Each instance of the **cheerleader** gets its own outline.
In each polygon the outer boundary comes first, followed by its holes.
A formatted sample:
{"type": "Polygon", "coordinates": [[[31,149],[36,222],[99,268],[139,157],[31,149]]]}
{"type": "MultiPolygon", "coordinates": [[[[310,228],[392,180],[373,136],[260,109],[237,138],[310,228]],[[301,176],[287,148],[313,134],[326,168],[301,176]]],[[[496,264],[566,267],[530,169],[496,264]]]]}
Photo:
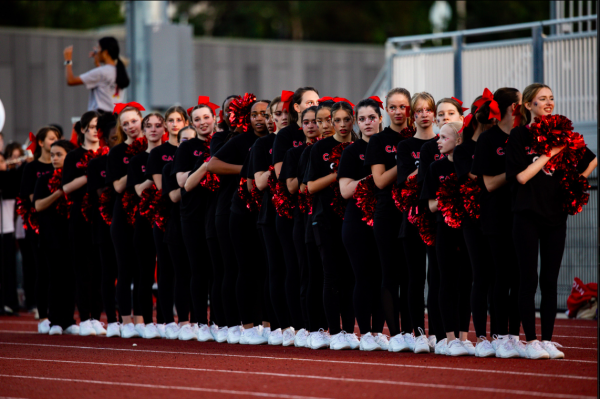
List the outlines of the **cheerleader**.
{"type": "MultiPolygon", "coordinates": [[[[436,353],[445,354],[451,356],[460,356],[474,354],[474,349],[472,344],[467,338],[470,320],[470,305],[469,301],[471,285],[471,271],[462,233],[459,229],[450,227],[445,221],[445,217],[438,209],[438,199],[441,185],[455,173],[453,162],[453,152],[456,145],[460,143],[462,138],[459,131],[462,127],[462,122],[448,122],[441,128],[438,141],[438,146],[443,158],[431,164],[427,173],[421,194],[421,199],[428,199],[429,207],[436,217],[436,247],[440,276],[440,286],[439,301],[443,325],[446,334],[446,338],[437,343],[435,349],[436,353]],[[459,337],[454,333],[459,330],[459,337]]],[[[423,109],[418,109],[414,112],[423,115],[423,109]]]]}
{"type": "Polygon", "coordinates": [[[20,201],[17,212],[23,215],[24,223],[26,230],[26,240],[33,255],[36,266],[35,297],[39,316],[38,333],[47,334],[50,329],[50,322],[48,318],[48,291],[49,287],[48,260],[41,250],[39,235],[36,231],[38,227],[35,223],[35,208],[32,203],[35,186],[38,178],[45,175],[51,174],[54,170],[51,160],[51,145],[62,137],[60,131],[53,127],[42,127],[32,139],[32,143],[28,149],[33,149],[34,158],[32,162],[25,164],[22,177],[19,195],[20,201]]]}
{"type": "Polygon", "coordinates": [[[100,140],[97,129],[97,123],[99,114],[94,111],[89,111],[81,116],[79,139],[82,146],[68,153],[64,161],[63,178],[63,190],[73,204],[69,209],[69,241],[71,246],[77,291],[77,306],[80,318],[80,335],[84,336],[93,335],[106,335],[106,331],[99,321],[102,310],[101,287],[101,266],[97,256],[90,256],[94,251],[93,247],[92,226],[90,222],[86,220],[82,212],[83,197],[87,191],[87,164],[90,159],[99,155],[100,140]]]}
{"type": "Polygon", "coordinates": [[[366,178],[372,174],[370,168],[364,165],[365,152],[370,138],[379,131],[379,125],[382,120],[379,103],[370,97],[359,102],[355,108],[358,124],[362,137],[349,146],[343,151],[338,170],[338,177],[341,194],[348,201],[342,226],[342,239],[351,261],[355,279],[353,298],[354,310],[361,334],[360,343],[360,350],[367,351],[389,350],[388,339],[381,333],[385,322],[381,305],[381,272],[380,268],[370,269],[373,264],[378,265],[379,258],[372,228],[368,225],[364,215],[357,205],[356,194],[358,185],[366,183],[366,178]]]}
{"type": "Polygon", "coordinates": [[[354,332],[354,313],[352,305],[352,291],[354,287],[354,278],[348,256],[342,241],[342,225],[345,203],[338,191],[337,176],[337,165],[331,162],[337,153],[341,153],[346,143],[352,142],[354,134],[352,127],[354,123],[354,114],[351,105],[345,101],[338,101],[332,106],[331,113],[335,134],[315,144],[310,156],[310,164],[306,179],[308,190],[313,197],[313,230],[316,243],[320,253],[324,271],[323,290],[323,303],[331,337],[330,348],[335,350],[348,349],[357,349],[360,344],[354,332]],[[342,328],[340,328],[340,316],[342,321],[342,328]]]}
{"type": "MultiPolygon", "coordinates": [[[[480,218],[465,217],[462,221],[461,227],[471,263],[473,279],[470,300],[473,322],[477,339],[477,343],[475,347],[475,357],[488,357],[496,355],[496,351],[487,339],[488,292],[492,281],[492,271],[489,267],[488,261],[492,256],[489,245],[483,233],[480,218]]],[[[474,116],[478,107],[476,103],[483,97],[479,96],[475,100],[472,106],[470,115],[466,117],[463,123],[462,142],[455,148],[453,156],[456,175],[461,187],[468,185],[476,185],[485,191],[485,185],[482,177],[471,173],[476,147],[482,132],[487,130],[493,126],[493,120],[485,119],[480,123],[474,116]]],[[[491,327],[491,335],[495,335],[496,321],[493,313],[491,327]]],[[[480,195],[474,199],[479,203],[480,195]]],[[[470,194],[464,194],[466,198],[470,194]]]]}
{"type": "MultiPolygon", "coordinates": [[[[120,337],[120,329],[116,313],[115,288],[118,273],[116,256],[110,233],[110,213],[106,212],[106,208],[112,210],[114,206],[114,192],[112,188],[106,186],[106,170],[108,155],[102,150],[103,155],[89,161],[87,172],[88,181],[87,186],[87,191],[90,219],[92,219],[94,243],[97,247],[102,270],[102,276],[101,285],[103,306],[107,319],[107,337],[120,337]],[[100,204],[100,197],[109,201],[100,204]]],[[[116,127],[116,120],[112,114],[106,113],[98,118],[97,128],[110,148],[114,147],[117,140],[116,127]]]]}
{"type": "Polygon", "coordinates": [[[511,191],[506,179],[506,163],[505,159],[506,145],[514,121],[513,110],[518,107],[521,100],[521,93],[515,88],[500,88],[493,95],[486,89],[484,96],[479,102],[475,117],[479,123],[487,123],[491,119],[495,119],[498,123],[482,133],[477,142],[472,169],[473,174],[482,176],[485,188],[481,201],[481,227],[490,248],[494,267],[493,304],[496,314],[498,339],[492,342],[497,358],[526,357],[525,346],[519,341],[520,323],[518,304],[519,282],[513,277],[518,274],[517,260],[512,237],[512,214],[510,206],[511,191]]]}
{"type": "MultiPolygon", "coordinates": [[[[535,359],[549,358],[553,359],[564,358],[564,353],[556,348],[559,344],[552,342],[552,337],[557,308],[557,283],[565,244],[567,213],[560,202],[563,195],[559,177],[565,173],[559,168],[554,171],[546,165],[551,159],[565,149],[561,147],[553,147],[550,155],[535,153],[532,141],[531,124],[535,119],[551,115],[554,108],[554,99],[552,91],[548,86],[536,83],[525,88],[520,109],[521,124],[510,132],[506,149],[506,179],[514,182],[512,210],[514,214],[513,225],[513,236],[520,276],[519,309],[526,340],[526,358],[535,359]],[[538,281],[542,294],[540,313],[541,317],[541,344],[537,339],[535,324],[535,297],[538,281]],[[539,279],[538,276],[538,255],[541,260],[539,279]]],[[[585,178],[597,167],[597,158],[586,146],[583,158],[576,166],[576,172],[585,178]]]]}
{"type": "Polygon", "coordinates": [[[58,256],[48,256],[48,273],[49,285],[48,298],[50,321],[51,326],[49,330],[49,335],[60,335],[64,334],[75,335],[79,334],[80,327],[76,325],[73,317],[75,305],[75,283],[71,259],[72,252],[64,238],[68,236],[69,227],[68,220],[68,203],[61,186],[61,175],[66,155],[75,148],[71,142],[64,140],[53,141],[50,147],[51,161],[55,172],[41,175],[37,180],[32,199],[39,219],[39,240],[43,253],[61,254],[58,256]]]}
{"type": "Polygon", "coordinates": [[[386,98],[386,109],[390,117],[392,124],[372,137],[369,141],[365,155],[365,165],[371,168],[375,186],[375,194],[377,201],[374,217],[373,228],[378,249],[382,271],[381,299],[385,317],[390,333],[391,338],[388,350],[394,352],[406,351],[414,349],[414,339],[410,333],[413,329],[408,307],[408,283],[406,263],[403,249],[398,241],[398,235],[401,222],[401,214],[394,204],[391,193],[392,185],[397,179],[396,152],[397,144],[402,138],[400,133],[407,125],[406,110],[409,106],[410,94],[406,89],[396,88],[389,92],[386,98]],[[402,315],[402,330],[399,322],[402,315]],[[400,298],[397,297],[400,288],[400,298]]]}
{"type": "MultiPolygon", "coordinates": [[[[132,295],[131,288],[137,263],[133,246],[133,228],[127,221],[128,216],[123,206],[123,199],[127,183],[127,173],[128,165],[132,156],[133,144],[136,139],[141,136],[142,118],[141,111],[145,110],[140,104],[134,102],[125,104],[117,104],[114,111],[117,115],[117,131],[120,143],[111,149],[108,155],[106,175],[106,183],[115,190],[116,194],[110,229],[112,239],[117,259],[118,274],[117,283],[117,300],[122,324],[120,333],[122,338],[129,338],[140,337],[133,324],[143,324],[143,318],[140,314],[132,318],[132,295]]],[[[139,312],[137,301],[137,287],[134,286],[134,312],[139,312]]]]}

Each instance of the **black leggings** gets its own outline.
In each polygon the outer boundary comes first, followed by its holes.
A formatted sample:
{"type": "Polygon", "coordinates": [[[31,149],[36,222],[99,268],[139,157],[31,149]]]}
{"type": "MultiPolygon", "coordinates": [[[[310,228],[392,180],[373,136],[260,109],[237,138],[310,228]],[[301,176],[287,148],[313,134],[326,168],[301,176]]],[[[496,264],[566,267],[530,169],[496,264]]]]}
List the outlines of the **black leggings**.
{"type": "Polygon", "coordinates": [[[323,266],[323,303],[330,333],[333,336],[343,330],[349,333],[353,333],[355,320],[352,298],[354,287],[354,277],[349,259],[342,240],[342,220],[330,220],[331,228],[327,228],[319,224],[313,225],[315,240],[320,253],[323,266]],[[340,329],[340,316],[343,324],[340,329]]]}
{"type": "Polygon", "coordinates": [[[372,228],[360,219],[351,221],[347,211],[342,227],[342,239],[350,260],[354,274],[353,306],[361,336],[370,332],[381,333],[385,321],[381,304],[381,270],[378,266],[379,259],[372,228]]]}
{"type": "Polygon", "coordinates": [[[149,221],[138,213],[136,219],[133,239],[138,268],[138,274],[133,286],[138,285],[137,295],[140,306],[139,314],[143,317],[146,324],[153,322],[153,306],[152,287],[155,281],[156,261],[156,249],[151,225],[149,221]]]}
{"type": "Polygon", "coordinates": [[[518,336],[520,332],[519,297],[519,289],[520,281],[516,278],[519,270],[517,257],[514,244],[512,229],[512,223],[509,228],[505,229],[502,233],[487,236],[493,260],[494,272],[493,301],[497,321],[496,325],[499,335],[504,335],[509,334],[518,336]]]}
{"type": "Polygon", "coordinates": [[[282,247],[286,268],[285,288],[288,308],[291,319],[292,325],[296,331],[304,327],[304,322],[301,303],[301,273],[299,256],[297,254],[296,247],[294,243],[294,220],[286,217],[281,217],[277,213],[275,218],[276,226],[276,230],[282,247]]]}
{"type": "Polygon", "coordinates": [[[81,202],[75,201],[70,208],[69,225],[69,241],[74,264],[76,284],[77,297],[77,306],[81,321],[92,319],[99,320],[102,310],[102,296],[101,292],[102,270],[99,257],[94,255],[96,251],[93,244],[92,224],[86,221],[81,211],[81,202]]]}
{"type": "Polygon", "coordinates": [[[210,319],[219,326],[223,326],[227,325],[223,308],[223,303],[221,290],[223,282],[224,267],[220,249],[219,242],[217,237],[207,238],[207,244],[213,269],[212,278],[212,284],[210,296],[210,319]]]}
{"type": "Polygon", "coordinates": [[[315,242],[312,225],[308,214],[304,214],[303,217],[305,225],[305,242],[308,266],[309,279],[307,291],[307,300],[309,323],[309,331],[314,332],[318,331],[319,329],[328,330],[328,326],[324,311],[323,302],[323,268],[321,258],[315,242]]]}
{"type": "Polygon", "coordinates": [[[383,210],[376,211],[373,228],[379,254],[382,272],[381,297],[385,317],[391,336],[395,336],[401,332],[409,332],[413,330],[408,303],[408,291],[409,281],[407,277],[408,273],[403,247],[398,237],[401,221],[401,213],[393,204],[383,210]],[[402,319],[400,327],[400,315],[402,319]],[[397,294],[400,289],[400,295],[397,294]]]}
{"type": "Polygon", "coordinates": [[[481,229],[479,222],[464,222],[462,227],[463,235],[470,259],[473,279],[470,300],[472,316],[475,332],[477,337],[487,337],[487,332],[488,296],[492,279],[493,270],[490,264],[490,260],[492,256],[489,244],[481,229]]]}
{"type": "Polygon", "coordinates": [[[296,205],[294,216],[293,237],[293,241],[298,259],[298,263],[300,267],[300,302],[304,328],[309,332],[310,326],[308,311],[308,301],[309,269],[305,243],[305,226],[303,214],[296,205]]]}
{"type": "Polygon", "coordinates": [[[175,304],[179,323],[189,321],[193,321],[194,314],[191,308],[191,295],[190,291],[191,269],[187,252],[183,241],[180,218],[178,210],[179,204],[174,204],[175,207],[168,221],[167,232],[167,242],[172,263],[174,267],[175,275],[175,304]]]}
{"type": "Polygon", "coordinates": [[[174,322],[173,310],[174,302],[174,292],[175,276],[173,264],[170,255],[167,243],[164,242],[164,232],[155,224],[153,227],[153,236],[156,249],[158,264],[158,293],[160,309],[164,323],[168,324],[174,322]]]}
{"type": "Polygon", "coordinates": [[[30,249],[34,257],[36,268],[35,295],[39,317],[40,320],[48,318],[48,312],[49,302],[48,304],[50,282],[48,269],[49,267],[48,257],[44,254],[43,245],[40,241],[40,236],[30,229],[26,231],[26,236],[30,245],[30,249]]]}
{"type": "Polygon", "coordinates": [[[239,326],[241,321],[237,305],[236,288],[238,272],[238,266],[232,241],[231,240],[229,224],[230,214],[224,215],[215,215],[215,222],[224,268],[223,280],[221,288],[221,295],[226,324],[224,326],[230,327],[239,326]]]}
{"type": "MultiPolygon", "coordinates": [[[[36,306],[35,293],[36,267],[34,256],[30,249],[30,245],[27,236],[24,239],[17,239],[18,248],[21,254],[22,261],[23,283],[23,288],[25,296],[25,306],[27,310],[31,310],[36,306]]],[[[17,218],[17,223],[21,223],[21,217],[17,218]]]]}
{"type": "Polygon", "coordinates": [[[205,223],[204,219],[197,220],[181,217],[181,224],[183,239],[187,252],[191,269],[191,276],[190,289],[193,308],[198,323],[204,324],[208,324],[207,309],[208,311],[208,296],[212,278],[212,267],[208,253],[208,247],[205,235],[205,223]]]}
{"type": "Polygon", "coordinates": [[[0,240],[2,240],[2,245],[3,249],[0,255],[1,259],[0,267],[1,265],[0,286],[1,300],[0,305],[3,311],[4,306],[7,306],[11,308],[16,315],[19,311],[19,305],[17,291],[16,260],[16,242],[14,233],[0,234],[0,240]]]}
{"type": "Polygon", "coordinates": [[[520,280],[519,307],[523,328],[527,341],[537,339],[535,327],[535,295],[538,284],[538,243],[539,249],[540,266],[539,283],[542,296],[540,308],[542,340],[551,341],[557,309],[557,283],[565,246],[566,234],[566,222],[557,226],[546,226],[541,224],[528,213],[514,213],[513,236],[518,261],[520,280]]]}
{"type": "Polygon", "coordinates": [[[426,245],[421,239],[417,229],[404,218],[403,223],[407,223],[405,230],[405,236],[402,240],[403,246],[408,272],[408,301],[413,328],[416,336],[419,335],[419,327],[425,332],[425,324],[424,313],[425,307],[424,292],[427,275],[426,250],[426,245]]]}
{"type": "Polygon", "coordinates": [[[118,321],[116,313],[116,288],[115,283],[117,279],[118,273],[117,261],[110,233],[110,226],[105,223],[97,208],[94,211],[94,225],[93,230],[96,237],[95,241],[98,245],[102,272],[102,278],[101,285],[103,306],[105,311],[108,323],[113,323],[118,321]]]}
{"type": "Polygon", "coordinates": [[[288,312],[288,307],[286,297],[286,289],[285,285],[286,277],[286,267],[280,240],[277,235],[275,224],[261,226],[263,234],[269,267],[269,289],[271,302],[277,322],[277,325],[282,328],[287,328],[291,326],[291,319],[288,312]]]}
{"type": "Polygon", "coordinates": [[[440,283],[440,273],[435,245],[430,246],[426,246],[427,259],[428,263],[427,270],[428,295],[427,300],[428,320],[429,326],[428,331],[430,336],[435,335],[438,341],[443,340],[446,336],[443,325],[441,313],[441,309],[439,305],[440,283]]]}
{"type": "Polygon", "coordinates": [[[53,243],[43,243],[42,248],[46,254],[55,253],[60,253],[64,255],[60,256],[48,256],[49,286],[49,307],[50,315],[49,319],[52,325],[57,325],[65,329],[76,323],[73,317],[75,308],[75,281],[70,250],[69,245],[61,244],[57,238],[53,243]]]}
{"type": "Polygon", "coordinates": [[[248,212],[243,215],[235,212],[231,212],[230,217],[230,232],[232,242],[235,243],[234,248],[237,261],[239,267],[236,285],[236,292],[241,323],[245,325],[248,324],[260,325],[263,320],[263,296],[258,294],[264,287],[264,280],[266,277],[266,260],[264,251],[259,237],[256,233],[256,224],[257,214],[248,212]]]}
{"type": "Polygon", "coordinates": [[[439,300],[443,324],[445,332],[468,332],[470,321],[470,295],[472,282],[471,273],[471,268],[468,255],[461,230],[451,228],[446,223],[437,222],[436,249],[440,274],[440,289],[439,300]]]}

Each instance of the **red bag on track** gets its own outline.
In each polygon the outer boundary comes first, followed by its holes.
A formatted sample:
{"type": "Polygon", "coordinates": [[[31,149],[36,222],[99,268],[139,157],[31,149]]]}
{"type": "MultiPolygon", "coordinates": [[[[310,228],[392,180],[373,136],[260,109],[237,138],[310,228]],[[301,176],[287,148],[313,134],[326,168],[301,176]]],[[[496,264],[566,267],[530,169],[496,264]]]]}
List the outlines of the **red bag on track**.
{"type": "Polygon", "coordinates": [[[593,298],[598,298],[598,288],[597,283],[592,283],[584,284],[579,278],[575,277],[574,280],[571,293],[567,300],[568,313],[570,318],[576,317],[578,311],[581,307],[585,305],[593,298]]]}

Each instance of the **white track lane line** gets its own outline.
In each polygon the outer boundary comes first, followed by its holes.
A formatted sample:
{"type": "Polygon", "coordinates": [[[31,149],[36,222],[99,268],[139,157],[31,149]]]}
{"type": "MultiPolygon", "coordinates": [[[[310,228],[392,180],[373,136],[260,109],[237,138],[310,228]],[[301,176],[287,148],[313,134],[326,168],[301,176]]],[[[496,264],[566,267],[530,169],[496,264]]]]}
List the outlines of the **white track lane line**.
{"type": "MultiPolygon", "coordinates": [[[[126,386],[143,388],[160,389],[177,390],[203,392],[222,394],[227,394],[253,396],[292,399],[326,399],[322,398],[296,395],[276,394],[262,392],[242,391],[193,387],[170,386],[135,383],[110,381],[86,380],[35,376],[13,375],[0,374],[0,377],[13,378],[31,379],[51,381],[71,382],[97,384],[115,386],[126,386]]],[[[586,398],[588,397],[578,397],[576,398],[586,398]]]]}
{"type": "MultiPolygon", "coordinates": [[[[434,369],[456,371],[465,371],[496,374],[523,375],[558,378],[572,378],[577,379],[581,378],[585,379],[589,377],[557,374],[543,374],[520,372],[493,370],[489,370],[465,368],[453,367],[410,365],[402,364],[345,361],[299,358],[285,358],[266,356],[244,355],[239,355],[216,353],[201,353],[170,351],[165,351],[138,349],[85,347],[81,346],[53,345],[24,343],[18,343],[0,342],[1,344],[20,346],[36,346],[66,348],[76,349],[120,351],[129,352],[137,352],[167,354],[174,354],[208,356],[254,358],[261,359],[290,361],[288,360],[325,363],[359,365],[378,366],[407,368],[428,369],[434,369]]],[[[597,363],[596,361],[574,360],[569,360],[572,362],[597,363]]],[[[552,360],[561,362],[566,360],[552,360]]]]}
{"type": "MultiPolygon", "coordinates": [[[[126,386],[161,389],[172,389],[230,394],[273,397],[277,397],[293,399],[316,399],[309,397],[292,395],[237,391],[232,391],[216,389],[189,387],[170,386],[106,381],[72,379],[45,377],[13,375],[0,374],[0,377],[15,378],[33,379],[53,381],[87,383],[117,386],[126,386]]],[[[591,396],[549,393],[533,391],[502,389],[453,385],[441,384],[433,384],[410,382],[394,382],[393,385],[413,387],[467,391],[484,392],[488,393],[520,395],[549,398],[568,399],[596,399],[596,396],[591,396]]],[[[346,381],[352,381],[355,379],[343,379],[346,381]]],[[[370,380],[364,380],[366,382],[373,382],[370,380]]],[[[357,380],[362,382],[363,380],[357,380]]]]}

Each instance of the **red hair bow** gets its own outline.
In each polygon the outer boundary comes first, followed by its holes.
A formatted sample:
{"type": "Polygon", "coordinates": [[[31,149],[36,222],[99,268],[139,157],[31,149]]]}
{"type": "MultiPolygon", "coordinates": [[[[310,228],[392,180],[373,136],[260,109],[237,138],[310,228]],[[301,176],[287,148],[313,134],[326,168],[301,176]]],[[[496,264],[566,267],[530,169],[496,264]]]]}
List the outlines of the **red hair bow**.
{"type": "Polygon", "coordinates": [[[369,98],[373,100],[378,103],[380,108],[384,110],[383,103],[379,97],[377,96],[370,96],[369,98]]]}
{"type": "MultiPolygon", "coordinates": [[[[216,114],[216,110],[220,108],[221,107],[209,101],[210,100],[209,96],[199,96],[197,105],[201,105],[202,104],[207,106],[212,110],[214,114],[216,114]]],[[[194,107],[191,107],[187,109],[187,113],[191,116],[191,112],[194,107]]]]}
{"type": "Polygon", "coordinates": [[[450,97],[453,99],[458,102],[461,107],[463,112],[467,111],[469,108],[462,107],[463,103],[462,101],[454,97],[450,97]]]}
{"type": "Polygon", "coordinates": [[[36,138],[31,131],[30,133],[29,131],[29,136],[30,144],[27,148],[27,150],[29,150],[33,153],[31,154],[35,153],[38,144],[36,138]]]}
{"type": "Polygon", "coordinates": [[[475,102],[474,104],[477,108],[476,113],[480,108],[481,106],[487,102],[490,102],[489,106],[491,111],[488,119],[495,118],[499,121],[501,120],[501,115],[498,103],[494,100],[493,95],[489,89],[485,88],[481,99],[475,102]]]}
{"type": "Polygon", "coordinates": [[[218,123],[222,123],[224,122],[223,115],[224,117],[223,112],[222,108],[219,112],[219,119],[218,123]]]}
{"type": "Polygon", "coordinates": [[[465,128],[470,125],[471,122],[473,117],[473,114],[471,113],[465,117],[463,121],[463,125],[459,131],[457,132],[459,133],[463,132],[464,128],[465,128]]]}
{"type": "Polygon", "coordinates": [[[289,112],[289,107],[291,103],[294,94],[295,93],[290,91],[284,90],[282,90],[281,96],[281,100],[283,104],[283,108],[282,109],[288,112],[289,112]]]}
{"type": "Polygon", "coordinates": [[[327,96],[323,97],[318,99],[318,103],[324,102],[327,101],[334,101],[334,98],[327,96]]]}
{"type": "Polygon", "coordinates": [[[347,103],[353,108],[354,108],[354,104],[348,100],[344,98],[338,97],[336,97],[332,100],[337,103],[338,102],[342,102],[342,101],[347,103]]]}
{"type": "Polygon", "coordinates": [[[120,114],[124,108],[128,107],[132,107],[137,109],[140,111],[145,111],[145,108],[140,104],[136,102],[131,102],[127,103],[119,103],[115,104],[115,106],[113,110],[113,114],[120,114]]]}

